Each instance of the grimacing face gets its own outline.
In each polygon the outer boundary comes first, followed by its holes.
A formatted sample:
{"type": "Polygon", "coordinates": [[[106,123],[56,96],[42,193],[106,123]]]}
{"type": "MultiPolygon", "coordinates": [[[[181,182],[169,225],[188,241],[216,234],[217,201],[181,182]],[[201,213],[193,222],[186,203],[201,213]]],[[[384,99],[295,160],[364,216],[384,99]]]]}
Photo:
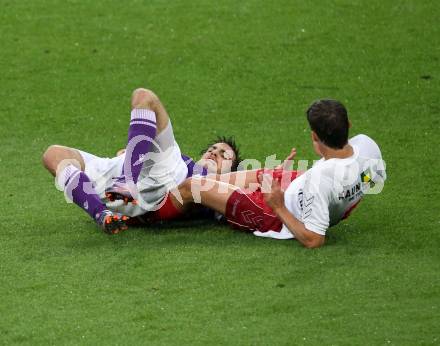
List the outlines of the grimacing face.
{"type": "Polygon", "coordinates": [[[221,143],[216,143],[210,146],[198,162],[198,164],[206,168],[209,173],[218,173],[216,174],[226,173],[230,172],[234,161],[236,159],[235,154],[231,147],[228,144],[220,142],[221,143]]]}

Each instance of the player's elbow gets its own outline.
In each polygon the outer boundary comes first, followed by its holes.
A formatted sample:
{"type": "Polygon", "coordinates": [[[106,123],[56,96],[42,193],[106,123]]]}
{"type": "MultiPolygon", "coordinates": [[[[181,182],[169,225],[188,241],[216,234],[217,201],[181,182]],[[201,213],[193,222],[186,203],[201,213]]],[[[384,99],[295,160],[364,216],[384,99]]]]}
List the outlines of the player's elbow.
{"type": "Polygon", "coordinates": [[[302,242],[302,243],[305,248],[312,249],[319,248],[323,246],[325,242],[325,236],[320,235],[316,234],[316,236],[313,236],[313,237],[302,242]]]}
{"type": "Polygon", "coordinates": [[[312,249],[319,248],[323,245],[323,243],[319,243],[314,241],[309,241],[311,242],[307,242],[303,243],[303,246],[308,249],[312,249]]]}

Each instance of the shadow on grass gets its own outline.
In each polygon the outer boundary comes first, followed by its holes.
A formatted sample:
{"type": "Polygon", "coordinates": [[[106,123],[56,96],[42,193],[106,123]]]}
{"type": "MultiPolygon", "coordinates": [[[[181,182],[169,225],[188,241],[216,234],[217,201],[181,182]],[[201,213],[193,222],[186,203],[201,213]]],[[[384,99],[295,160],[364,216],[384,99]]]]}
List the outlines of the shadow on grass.
{"type": "MultiPolygon", "coordinates": [[[[71,247],[88,249],[105,248],[110,246],[116,250],[128,247],[143,249],[150,249],[169,247],[173,248],[186,247],[230,248],[237,247],[244,249],[257,249],[261,248],[270,249],[291,249],[309,251],[305,249],[296,240],[280,240],[256,237],[250,232],[234,230],[226,223],[207,218],[197,219],[188,219],[158,222],[137,226],[130,226],[129,230],[117,235],[106,235],[89,220],[84,220],[83,226],[86,232],[77,236],[71,243],[71,247]]],[[[360,225],[353,225],[344,222],[328,231],[324,248],[317,250],[321,252],[338,251],[338,249],[354,254],[371,249],[371,244],[363,244],[359,238],[365,239],[364,230],[358,229],[360,225]]]]}
{"type": "MultiPolygon", "coordinates": [[[[105,235],[102,231],[95,227],[95,231],[86,237],[82,236],[75,240],[72,246],[87,249],[105,248],[110,245],[116,248],[125,248],[127,247],[147,249],[152,250],[167,247],[173,248],[192,247],[227,248],[254,249],[262,248],[271,249],[301,247],[297,241],[291,240],[280,240],[256,237],[252,233],[233,229],[226,224],[207,219],[197,219],[193,220],[183,220],[168,222],[163,222],[140,226],[132,227],[123,233],[116,235],[105,235]]],[[[95,226],[91,223],[89,227],[85,227],[91,229],[95,226]]]]}

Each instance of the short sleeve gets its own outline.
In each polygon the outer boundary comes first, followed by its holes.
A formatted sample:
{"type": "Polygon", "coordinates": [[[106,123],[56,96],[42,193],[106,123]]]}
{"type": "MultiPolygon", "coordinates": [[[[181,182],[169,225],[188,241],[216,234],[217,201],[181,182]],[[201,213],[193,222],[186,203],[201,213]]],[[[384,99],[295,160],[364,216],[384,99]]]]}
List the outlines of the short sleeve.
{"type": "Polygon", "coordinates": [[[330,224],[329,209],[329,202],[331,198],[331,193],[332,183],[330,179],[326,179],[322,177],[318,181],[312,177],[313,178],[307,181],[302,192],[302,196],[300,202],[302,205],[302,221],[308,230],[324,236],[330,224]]]}

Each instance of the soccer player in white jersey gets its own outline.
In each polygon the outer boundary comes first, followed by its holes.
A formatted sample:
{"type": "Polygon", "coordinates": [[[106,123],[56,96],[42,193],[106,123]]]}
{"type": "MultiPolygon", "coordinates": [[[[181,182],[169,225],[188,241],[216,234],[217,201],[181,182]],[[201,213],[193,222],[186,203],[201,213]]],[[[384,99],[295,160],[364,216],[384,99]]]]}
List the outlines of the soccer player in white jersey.
{"type": "Polygon", "coordinates": [[[165,109],[159,99],[152,91],[140,88],[133,92],[131,103],[132,108],[130,125],[128,132],[128,142],[125,153],[113,158],[102,158],[77,149],[56,145],[50,146],[43,155],[43,164],[56,178],[57,186],[65,192],[67,198],[86,211],[103,229],[106,233],[115,234],[127,228],[128,217],[143,216],[148,213],[150,219],[171,219],[180,215],[180,211],[173,206],[168,195],[169,190],[193,175],[205,175],[209,172],[214,173],[229,172],[236,169],[239,161],[239,151],[232,138],[219,137],[208,146],[197,163],[187,156],[182,154],[174,138],[171,122],[165,109]],[[125,202],[119,199],[125,197],[125,202]]]}
{"type": "Polygon", "coordinates": [[[367,135],[357,135],[349,140],[348,136],[350,124],[345,107],[340,102],[333,100],[319,100],[311,105],[307,111],[307,117],[311,130],[311,137],[314,150],[322,158],[303,174],[294,171],[272,170],[243,171],[220,176],[195,177],[188,179],[178,187],[184,201],[182,208],[196,201],[223,214],[233,227],[244,230],[253,231],[256,236],[284,239],[295,238],[306,247],[315,248],[323,245],[328,228],[335,225],[341,220],[349,216],[350,212],[359,204],[364,194],[380,192],[386,178],[385,167],[378,145],[367,135]],[[261,183],[261,188],[252,191],[247,189],[252,183],[261,183]],[[282,189],[283,185],[287,185],[287,189],[282,189]],[[225,183],[231,181],[234,185],[225,183]]]}

